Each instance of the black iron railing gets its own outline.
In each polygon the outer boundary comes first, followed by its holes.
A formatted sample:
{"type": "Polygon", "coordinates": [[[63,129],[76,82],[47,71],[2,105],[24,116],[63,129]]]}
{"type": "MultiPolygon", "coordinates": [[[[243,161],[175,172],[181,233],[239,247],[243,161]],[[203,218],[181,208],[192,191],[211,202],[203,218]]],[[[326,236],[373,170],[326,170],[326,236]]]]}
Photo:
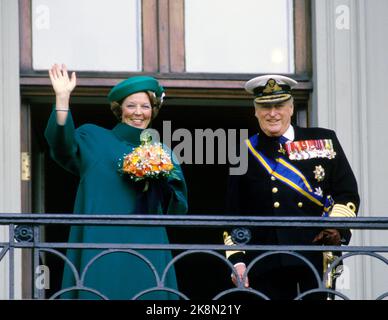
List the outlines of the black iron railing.
{"type": "MultiPolygon", "coordinates": [[[[235,272],[233,265],[225,257],[224,252],[232,247],[221,244],[207,244],[195,243],[195,236],[192,243],[188,244],[176,243],[165,244],[155,243],[80,243],[48,242],[42,241],[42,226],[56,225],[75,226],[154,226],[200,228],[220,228],[220,236],[224,228],[239,230],[235,238],[237,243],[232,250],[256,251],[261,253],[247,268],[248,272],[255,264],[269,255],[278,254],[285,254],[294,256],[303,261],[313,272],[319,285],[314,289],[300,294],[296,299],[302,299],[307,295],[320,292],[343,298],[348,299],[344,294],[326,286],[327,280],[341,264],[343,260],[355,255],[367,255],[375,258],[388,265],[388,259],[381,254],[388,252],[388,246],[332,246],[310,245],[306,246],[286,245],[250,245],[243,228],[256,227],[265,227],[288,228],[297,227],[366,229],[379,230],[388,230],[388,218],[379,217],[375,218],[334,218],[304,217],[282,217],[203,216],[120,215],[85,215],[63,214],[0,214],[0,225],[8,227],[9,240],[4,242],[0,243],[0,262],[8,255],[9,281],[9,299],[15,299],[15,261],[14,257],[15,249],[32,250],[31,272],[32,298],[37,299],[56,299],[63,293],[73,290],[89,291],[102,299],[109,299],[104,294],[84,285],[84,280],[91,265],[97,260],[103,256],[118,252],[126,252],[143,260],[154,274],[156,286],[139,292],[131,298],[137,299],[150,292],[157,291],[164,291],[173,293],[182,299],[190,299],[187,295],[175,289],[167,287],[164,282],[167,272],[178,262],[194,254],[210,255],[222,261],[231,272],[235,272]],[[69,288],[64,288],[46,297],[45,290],[36,286],[36,270],[40,267],[43,253],[54,255],[63,260],[71,269],[76,280],[76,286],[69,288]],[[158,273],[150,261],[137,250],[174,250],[178,252],[168,264],[162,274],[158,273]],[[302,253],[307,251],[324,252],[331,252],[342,251],[342,256],[336,258],[328,267],[322,278],[321,273],[302,253]],[[81,273],[66,256],[63,252],[64,249],[101,249],[87,265],[81,273]],[[244,235],[240,240],[238,234],[244,235]]],[[[251,288],[245,288],[240,280],[238,287],[222,290],[211,298],[217,300],[235,292],[247,292],[262,298],[267,298],[264,294],[251,288]]],[[[375,298],[380,299],[388,298],[388,291],[375,298]]]]}

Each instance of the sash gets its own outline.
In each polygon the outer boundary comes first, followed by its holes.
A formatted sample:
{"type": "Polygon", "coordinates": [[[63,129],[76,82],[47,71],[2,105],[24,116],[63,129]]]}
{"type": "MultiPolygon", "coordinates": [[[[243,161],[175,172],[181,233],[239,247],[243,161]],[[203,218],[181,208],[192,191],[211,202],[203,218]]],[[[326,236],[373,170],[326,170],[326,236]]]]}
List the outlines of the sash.
{"type": "Polygon", "coordinates": [[[255,135],[245,141],[250,152],[260,164],[268,173],[270,175],[275,177],[284,184],[290,187],[319,206],[323,207],[324,212],[328,212],[334,204],[334,200],[329,196],[325,197],[314,192],[310,184],[307,179],[298,169],[281,157],[274,159],[269,158],[262,153],[256,150],[252,145],[257,145],[259,136],[255,135]]]}

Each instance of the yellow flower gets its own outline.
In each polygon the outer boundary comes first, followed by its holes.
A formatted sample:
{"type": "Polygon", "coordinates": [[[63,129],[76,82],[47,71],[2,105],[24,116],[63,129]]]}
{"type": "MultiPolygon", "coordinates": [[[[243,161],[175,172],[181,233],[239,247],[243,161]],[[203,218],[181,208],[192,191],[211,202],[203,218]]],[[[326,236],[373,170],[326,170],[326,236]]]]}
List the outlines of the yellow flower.
{"type": "Polygon", "coordinates": [[[151,144],[147,143],[135,148],[130,154],[124,156],[122,163],[119,166],[121,172],[127,174],[136,181],[146,178],[157,178],[168,175],[174,166],[168,153],[166,153],[161,144],[151,144]]]}

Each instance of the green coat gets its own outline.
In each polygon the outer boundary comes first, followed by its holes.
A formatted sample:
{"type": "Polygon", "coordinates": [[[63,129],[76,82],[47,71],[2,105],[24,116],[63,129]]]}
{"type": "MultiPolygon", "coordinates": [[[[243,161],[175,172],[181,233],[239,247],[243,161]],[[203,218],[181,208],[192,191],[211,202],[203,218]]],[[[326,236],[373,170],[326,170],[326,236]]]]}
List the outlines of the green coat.
{"type": "MultiPolygon", "coordinates": [[[[117,172],[118,159],[140,144],[140,134],[142,130],[120,122],[111,130],[87,123],[75,130],[70,111],[66,123],[62,126],[57,124],[55,110],[50,117],[45,133],[53,159],[67,170],[80,177],[74,209],[75,214],[184,214],[187,210],[187,192],[184,177],[174,156],[174,175],[168,178],[151,181],[147,192],[143,192],[144,183],[133,181],[117,172]]],[[[98,291],[109,299],[130,299],[143,290],[158,286],[154,274],[144,261],[134,255],[122,252],[114,252],[97,259],[90,267],[85,276],[84,286],[98,291]]],[[[149,243],[164,244],[169,243],[165,227],[99,226],[72,226],[70,232],[69,242],[92,243],[149,243]]],[[[137,252],[145,256],[154,266],[160,277],[167,264],[171,259],[171,252],[164,250],[138,250],[137,252]]],[[[87,250],[69,249],[66,254],[81,274],[90,260],[103,250],[87,250]]],[[[82,299],[99,299],[97,295],[85,290],[77,290],[63,294],[61,298],[82,299]]],[[[144,295],[140,299],[177,299],[175,295],[162,290],[144,295]]],[[[62,289],[74,286],[75,282],[71,269],[65,264],[62,289]]],[[[165,287],[176,289],[177,285],[173,267],[168,273],[165,283],[165,287]]],[[[67,192],[62,190],[58,181],[58,192],[67,192]]]]}

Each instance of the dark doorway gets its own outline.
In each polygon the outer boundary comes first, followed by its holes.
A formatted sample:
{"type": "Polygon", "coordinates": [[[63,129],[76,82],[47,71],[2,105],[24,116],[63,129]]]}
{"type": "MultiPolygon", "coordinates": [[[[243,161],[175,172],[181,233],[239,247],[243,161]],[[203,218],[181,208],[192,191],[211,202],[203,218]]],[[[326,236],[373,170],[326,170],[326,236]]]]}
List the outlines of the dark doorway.
{"type": "MultiPolygon", "coordinates": [[[[33,173],[44,176],[43,186],[37,186],[33,188],[33,207],[35,212],[57,213],[72,213],[78,178],[68,173],[53,162],[49,155],[48,147],[43,135],[52,106],[44,103],[31,104],[33,160],[38,158],[41,160],[33,162],[33,173]]],[[[158,117],[153,122],[153,127],[163,134],[163,121],[171,121],[172,131],[181,128],[188,129],[194,137],[195,129],[215,129],[233,130],[248,129],[250,135],[256,131],[257,122],[253,116],[254,109],[251,105],[251,101],[238,100],[194,101],[166,101],[158,117]]],[[[217,157],[214,164],[181,164],[186,179],[189,195],[189,215],[223,215],[228,175],[228,164],[217,164],[217,157]]],[[[175,265],[180,290],[191,299],[211,299],[219,292],[231,287],[230,273],[225,264],[213,256],[202,254],[195,254],[186,257],[175,265]]],[[[79,103],[75,102],[71,108],[76,127],[86,123],[92,123],[110,129],[115,126],[116,121],[108,106],[103,104],[79,103]]],[[[185,228],[175,227],[168,230],[171,243],[222,244],[222,228],[185,228]]],[[[51,287],[46,293],[47,298],[60,289],[62,276],[63,262],[58,258],[47,254],[44,261],[51,269],[51,287]]],[[[69,228],[62,226],[51,226],[45,228],[45,240],[51,242],[67,242],[69,228]]],[[[172,142],[173,148],[181,142],[172,142]]],[[[193,163],[195,150],[193,150],[193,163]]]]}

